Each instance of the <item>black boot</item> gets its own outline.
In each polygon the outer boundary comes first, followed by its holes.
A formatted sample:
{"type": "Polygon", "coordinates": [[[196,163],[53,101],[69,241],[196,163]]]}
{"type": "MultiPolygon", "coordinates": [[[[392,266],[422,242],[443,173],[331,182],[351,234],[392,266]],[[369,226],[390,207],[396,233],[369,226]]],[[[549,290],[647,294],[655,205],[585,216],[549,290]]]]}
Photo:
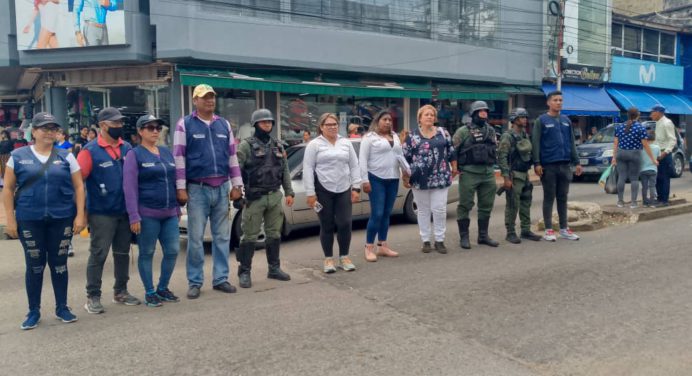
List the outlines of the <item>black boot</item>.
{"type": "Polygon", "coordinates": [[[498,247],[499,243],[489,237],[488,233],[489,223],[489,218],[484,219],[478,219],[478,225],[479,229],[478,244],[484,244],[493,247],[498,247]]]}
{"type": "Polygon", "coordinates": [[[254,254],[255,244],[254,242],[248,242],[246,243],[241,243],[236,253],[236,258],[239,263],[238,271],[239,281],[239,286],[243,288],[249,288],[252,286],[251,277],[251,271],[252,259],[254,254]]]}
{"type": "Polygon", "coordinates": [[[507,241],[514,244],[519,244],[521,243],[521,239],[516,235],[516,233],[512,231],[513,232],[508,232],[506,238],[507,241]]]}
{"type": "Polygon", "coordinates": [[[287,281],[291,280],[290,275],[281,270],[280,265],[279,253],[280,251],[280,239],[266,239],[266,253],[268,265],[268,271],[267,278],[272,279],[283,281],[287,281]]]}
{"type": "Polygon", "coordinates": [[[539,235],[534,233],[529,230],[525,231],[522,231],[521,234],[521,238],[530,240],[535,241],[540,241],[542,238],[543,237],[539,235]]]}
{"type": "Polygon", "coordinates": [[[461,219],[457,220],[460,237],[460,244],[461,248],[466,249],[471,249],[469,237],[469,231],[470,219],[461,219]]]}

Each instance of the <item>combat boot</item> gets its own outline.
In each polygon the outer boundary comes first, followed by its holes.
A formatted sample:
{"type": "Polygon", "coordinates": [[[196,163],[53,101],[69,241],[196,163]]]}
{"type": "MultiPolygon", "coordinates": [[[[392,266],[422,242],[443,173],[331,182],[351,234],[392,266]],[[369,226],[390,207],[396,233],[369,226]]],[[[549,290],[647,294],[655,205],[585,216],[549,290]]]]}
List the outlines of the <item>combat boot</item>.
{"type": "Polygon", "coordinates": [[[489,223],[489,218],[484,219],[478,219],[479,234],[478,237],[478,244],[484,244],[493,247],[498,247],[499,243],[489,237],[488,233],[489,223]]]}
{"type": "Polygon", "coordinates": [[[508,231],[506,238],[507,241],[514,244],[519,244],[521,243],[521,239],[517,236],[516,232],[512,231],[508,231]]]}
{"type": "Polygon", "coordinates": [[[251,275],[251,271],[252,259],[254,254],[255,246],[255,242],[247,242],[239,244],[239,248],[236,253],[236,258],[239,263],[238,271],[239,281],[239,286],[243,288],[249,288],[252,286],[251,275]]]}
{"type": "Polygon", "coordinates": [[[460,244],[461,248],[466,249],[471,249],[469,237],[469,231],[470,219],[466,218],[468,219],[463,219],[457,220],[460,238],[460,244]]]}
{"type": "Polygon", "coordinates": [[[527,230],[521,232],[521,238],[530,240],[535,241],[540,241],[542,238],[542,236],[536,234],[529,230],[527,230]]]}
{"type": "Polygon", "coordinates": [[[283,281],[288,281],[291,279],[290,275],[281,270],[280,265],[279,253],[280,251],[280,239],[266,239],[266,253],[268,265],[268,271],[267,278],[272,279],[283,281]]]}

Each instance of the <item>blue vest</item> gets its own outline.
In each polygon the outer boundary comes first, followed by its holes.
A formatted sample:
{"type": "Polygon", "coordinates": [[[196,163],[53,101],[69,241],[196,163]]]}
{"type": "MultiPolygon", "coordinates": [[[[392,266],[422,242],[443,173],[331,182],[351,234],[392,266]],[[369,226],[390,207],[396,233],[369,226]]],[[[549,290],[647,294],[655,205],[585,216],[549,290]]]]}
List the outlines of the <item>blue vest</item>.
{"type": "Polygon", "coordinates": [[[92,159],[92,170],[86,181],[87,205],[87,212],[91,214],[95,214],[115,216],[119,215],[126,214],[126,209],[123,188],[123,166],[124,162],[123,158],[131,148],[130,144],[125,142],[120,146],[121,158],[116,160],[111,157],[106,150],[98,145],[97,138],[88,143],[84,148],[89,151],[92,159]]]}
{"type": "Polygon", "coordinates": [[[139,205],[153,209],[165,209],[177,207],[175,183],[175,164],[173,155],[168,148],[163,147],[159,147],[160,156],[156,156],[146,149],[140,146],[133,148],[134,156],[137,162],[138,170],[139,205]]]}
{"type": "Polygon", "coordinates": [[[551,163],[564,162],[570,162],[572,158],[571,152],[572,144],[572,129],[570,119],[564,115],[560,115],[559,121],[547,114],[543,114],[539,118],[542,125],[542,130],[540,142],[540,163],[543,165],[551,163]]]}
{"type": "MultiPolygon", "coordinates": [[[[74,195],[75,191],[72,183],[69,163],[66,159],[70,152],[61,149],[57,151],[57,155],[45,172],[42,178],[38,180],[31,186],[21,191],[16,199],[16,204],[15,208],[17,220],[40,220],[48,218],[56,219],[69,218],[76,215],[76,208],[74,195]]],[[[40,171],[43,165],[32,152],[29,145],[16,150],[11,153],[14,163],[14,172],[16,176],[18,189],[22,188],[26,182],[40,171]]]]}
{"type": "Polygon", "coordinates": [[[190,115],[185,117],[186,139],[186,179],[198,180],[205,178],[222,176],[227,177],[229,173],[229,142],[230,132],[227,124],[225,120],[221,118],[217,118],[208,126],[198,118],[190,115]]]}

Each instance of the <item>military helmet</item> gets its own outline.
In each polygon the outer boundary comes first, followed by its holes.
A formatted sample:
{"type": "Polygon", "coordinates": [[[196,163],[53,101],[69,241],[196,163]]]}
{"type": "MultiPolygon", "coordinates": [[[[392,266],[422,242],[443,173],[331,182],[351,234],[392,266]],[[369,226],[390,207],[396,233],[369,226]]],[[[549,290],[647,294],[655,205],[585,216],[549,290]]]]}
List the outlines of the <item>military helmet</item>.
{"type": "Polygon", "coordinates": [[[250,122],[253,127],[259,122],[262,121],[270,121],[274,124],[275,120],[270,110],[266,109],[262,108],[264,109],[259,109],[253,112],[251,116],[251,120],[250,122]]]}
{"type": "Polygon", "coordinates": [[[486,102],[484,101],[475,101],[471,104],[470,108],[470,112],[472,115],[476,112],[480,110],[489,110],[489,108],[486,102]]]}
{"type": "Polygon", "coordinates": [[[510,117],[509,118],[510,122],[514,122],[517,118],[524,117],[528,118],[529,116],[528,112],[525,108],[517,107],[510,113],[510,117]]]}

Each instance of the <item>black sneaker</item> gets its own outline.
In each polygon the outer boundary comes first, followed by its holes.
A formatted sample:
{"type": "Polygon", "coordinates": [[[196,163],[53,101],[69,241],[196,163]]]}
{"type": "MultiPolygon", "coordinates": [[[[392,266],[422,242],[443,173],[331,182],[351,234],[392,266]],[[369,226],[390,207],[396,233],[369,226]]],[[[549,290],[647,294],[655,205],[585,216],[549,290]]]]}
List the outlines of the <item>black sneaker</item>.
{"type": "Polygon", "coordinates": [[[150,294],[146,294],[145,297],[145,304],[149,307],[160,307],[163,305],[157,293],[154,293],[150,294]]]}
{"type": "Polygon", "coordinates": [[[521,235],[521,238],[530,240],[534,241],[538,241],[542,240],[542,236],[541,236],[530,231],[522,231],[520,237],[521,235]]]}
{"type": "Polygon", "coordinates": [[[424,242],[422,247],[421,250],[424,253],[430,253],[433,249],[430,242],[424,242]]]}
{"type": "Polygon", "coordinates": [[[156,293],[162,302],[178,302],[181,300],[176,296],[168,289],[163,289],[165,290],[157,290],[156,293]]]}
{"type": "Polygon", "coordinates": [[[219,291],[226,293],[234,293],[237,291],[235,287],[228,282],[223,282],[223,283],[213,286],[213,289],[219,291]]]}
{"type": "Polygon", "coordinates": [[[187,293],[187,298],[190,299],[198,299],[201,293],[200,288],[199,286],[190,286],[187,293]]]}
{"type": "Polygon", "coordinates": [[[447,254],[447,249],[443,241],[435,241],[434,246],[435,250],[439,253],[443,254],[447,254]]]}

